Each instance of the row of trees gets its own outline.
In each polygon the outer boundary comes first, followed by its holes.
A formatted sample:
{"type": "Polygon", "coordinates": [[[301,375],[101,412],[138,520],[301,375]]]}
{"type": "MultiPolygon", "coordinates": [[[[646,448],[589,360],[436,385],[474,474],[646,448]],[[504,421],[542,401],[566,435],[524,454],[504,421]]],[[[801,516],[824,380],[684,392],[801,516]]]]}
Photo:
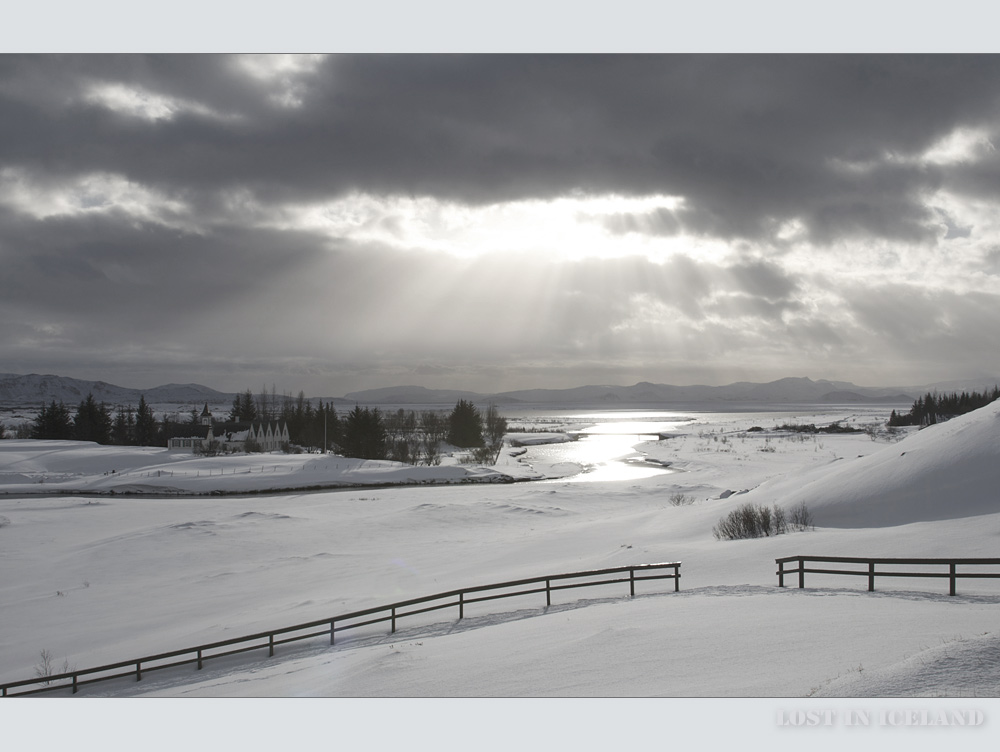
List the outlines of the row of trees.
{"type": "Polygon", "coordinates": [[[393,413],[384,414],[377,408],[356,406],[343,419],[340,445],[344,455],[365,459],[389,459],[415,464],[438,465],[441,459],[440,448],[442,440],[458,448],[471,449],[474,461],[492,464],[496,462],[507,427],[506,419],[501,416],[495,405],[488,405],[484,416],[471,402],[461,399],[447,417],[437,411],[409,412],[399,409],[393,413]]]}
{"type": "MultiPolygon", "coordinates": [[[[96,442],[100,444],[149,446],[166,445],[169,438],[191,435],[193,427],[201,425],[201,413],[193,407],[187,421],[173,420],[165,416],[159,421],[142,395],[137,409],[130,405],[117,407],[114,412],[105,402],[98,403],[90,394],[73,411],[60,401],[43,406],[22,437],[42,439],[71,439],[96,442]]],[[[339,444],[341,432],[340,420],[332,404],[320,402],[315,408],[301,393],[297,401],[287,397],[274,418],[288,424],[291,443],[315,448],[339,444]]],[[[261,413],[252,394],[248,396],[240,394],[234,402],[234,411],[229,417],[244,423],[254,422],[261,413]]]]}
{"type": "MultiPolygon", "coordinates": [[[[286,396],[280,400],[264,392],[268,399],[264,403],[249,390],[235,396],[228,419],[246,425],[267,415],[288,425],[290,443],[302,447],[329,448],[338,447],[345,455],[363,459],[390,459],[409,463],[440,464],[442,442],[471,451],[474,461],[493,464],[497,460],[508,422],[491,403],[482,414],[472,402],[460,400],[449,414],[431,410],[419,412],[399,410],[385,414],[377,408],[356,406],[341,419],[332,403],[320,402],[316,407],[300,392],[297,398],[286,396]]],[[[138,408],[119,406],[113,414],[110,407],[88,395],[73,412],[62,402],[43,405],[25,437],[41,439],[73,439],[103,444],[148,446],[165,445],[170,437],[190,435],[193,427],[201,424],[200,412],[193,407],[188,421],[157,420],[142,396],[138,408]]]]}
{"type": "Polygon", "coordinates": [[[164,435],[164,424],[156,420],[150,406],[145,403],[144,397],[140,397],[139,407],[135,409],[131,406],[119,407],[113,416],[110,407],[102,402],[98,404],[91,393],[81,401],[73,414],[63,402],[57,403],[53,400],[49,405],[43,405],[30,427],[30,437],[40,439],[73,439],[107,444],[148,446],[166,442],[164,435]]]}
{"type": "Polygon", "coordinates": [[[923,427],[978,409],[1000,398],[1000,386],[996,386],[991,390],[981,392],[967,392],[939,395],[935,393],[929,393],[917,399],[907,414],[898,414],[893,409],[888,422],[888,426],[900,426],[917,425],[923,427]]]}

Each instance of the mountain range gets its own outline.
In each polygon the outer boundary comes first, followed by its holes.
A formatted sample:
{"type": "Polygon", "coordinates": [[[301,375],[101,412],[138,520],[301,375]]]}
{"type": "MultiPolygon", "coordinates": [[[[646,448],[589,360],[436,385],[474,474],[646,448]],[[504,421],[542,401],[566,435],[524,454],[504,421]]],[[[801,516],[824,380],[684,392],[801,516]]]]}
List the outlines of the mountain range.
{"type": "MultiPolygon", "coordinates": [[[[452,405],[462,398],[476,403],[594,406],[725,404],[827,404],[874,403],[907,405],[926,392],[954,392],[991,389],[1000,379],[984,379],[942,382],[911,387],[864,387],[848,382],[789,377],[766,383],[738,382],[722,386],[693,385],[683,386],[642,382],[631,386],[591,385],[565,389],[530,389],[489,394],[463,390],[431,389],[420,386],[400,386],[350,392],[343,397],[321,398],[334,404],[411,405],[452,405]]],[[[198,405],[205,403],[216,405],[232,402],[235,393],[221,392],[199,384],[168,384],[143,390],[55,375],[0,374],[0,404],[26,406],[58,401],[73,405],[92,394],[96,400],[115,405],[137,404],[141,395],[149,404],[198,405]]]]}
{"type": "Polygon", "coordinates": [[[631,386],[591,385],[565,389],[533,389],[504,392],[489,395],[449,390],[433,390],[414,386],[360,391],[347,394],[347,399],[361,403],[419,404],[453,403],[459,399],[501,404],[590,405],[599,406],[712,403],[764,403],[768,404],[797,403],[910,403],[922,389],[860,387],[849,382],[817,381],[806,378],[784,378],[768,383],[739,382],[723,386],[690,385],[682,386],[641,382],[631,386]]]}

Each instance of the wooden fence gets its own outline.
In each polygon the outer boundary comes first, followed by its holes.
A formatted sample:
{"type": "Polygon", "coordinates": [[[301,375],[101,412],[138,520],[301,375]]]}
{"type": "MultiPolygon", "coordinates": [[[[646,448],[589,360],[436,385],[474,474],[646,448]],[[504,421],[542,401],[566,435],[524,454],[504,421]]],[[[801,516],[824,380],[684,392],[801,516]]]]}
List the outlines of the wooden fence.
{"type": "Polygon", "coordinates": [[[338,633],[368,625],[389,622],[391,634],[396,631],[397,621],[403,618],[446,608],[458,608],[458,619],[464,618],[466,605],[511,597],[545,593],[545,606],[550,606],[553,591],[628,582],[630,596],[635,596],[635,583],[639,581],[674,579],[674,592],[679,590],[680,562],[664,562],[550,575],[454,590],[352,612],[283,628],[81,670],[13,682],[0,685],[0,697],[27,695],[69,689],[75,694],[81,686],[108,680],[133,677],[139,682],[147,672],[193,664],[200,670],[208,660],[250,651],[267,649],[269,657],[274,655],[275,646],[313,638],[328,637],[332,646],[338,633]]]}
{"type": "Polygon", "coordinates": [[[868,578],[868,591],[875,591],[875,577],[949,578],[949,595],[954,596],[956,592],[956,581],[960,578],[985,578],[1000,579],[1000,572],[981,572],[957,571],[958,566],[1000,565],[1000,558],[874,558],[852,557],[796,556],[775,559],[778,566],[777,574],[779,587],[784,587],[784,576],[798,574],[798,588],[804,588],[804,577],[806,573],[863,576],[868,578]],[[901,571],[890,569],[876,569],[876,565],[887,565],[894,567],[909,565],[930,565],[947,567],[947,571],[901,571]],[[839,569],[807,567],[807,563],[838,563],[867,565],[867,569],[839,569]],[[791,562],[796,562],[797,566],[789,569],[784,566],[791,562]]]}

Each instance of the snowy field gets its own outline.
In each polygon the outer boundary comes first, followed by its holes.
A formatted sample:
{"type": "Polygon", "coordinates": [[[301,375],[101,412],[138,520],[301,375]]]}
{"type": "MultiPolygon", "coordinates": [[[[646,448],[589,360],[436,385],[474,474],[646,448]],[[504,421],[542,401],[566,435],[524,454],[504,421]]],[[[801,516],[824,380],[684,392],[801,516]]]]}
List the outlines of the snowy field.
{"type": "MultiPolygon", "coordinates": [[[[327,730],[331,746],[379,732],[396,741],[439,734],[443,748],[655,745],[762,733],[771,748],[830,749],[900,740],[918,750],[955,740],[968,749],[995,748],[1000,714],[1000,580],[959,580],[957,597],[948,597],[946,579],[879,579],[870,594],[864,578],[807,575],[805,589],[777,588],[775,558],[800,554],[897,557],[995,557],[1000,555],[1000,405],[904,436],[747,432],[761,417],[732,415],[714,424],[695,423],[664,440],[638,446],[662,471],[626,481],[590,481],[564,465],[527,464],[521,451],[505,448],[495,469],[448,463],[433,469],[311,455],[194,458],[154,449],[115,448],[69,442],[0,441],[0,682],[34,677],[43,649],[56,665],[82,668],[265,630],[455,588],[554,573],[662,561],[682,561],[680,593],[670,585],[640,584],[635,599],[612,587],[558,594],[549,608],[529,598],[470,606],[461,623],[447,610],[400,625],[395,635],[378,626],[330,645],[321,640],[284,646],[272,659],[252,652],[197,671],[183,668],[86,689],[77,698],[38,702],[0,701],[0,720],[27,734],[41,733],[53,707],[73,720],[68,734],[119,725],[120,703],[87,701],[98,696],[176,698],[128,705],[129,716],[158,724],[164,714],[241,728],[233,739],[256,750],[294,745],[297,729],[327,730]],[[853,708],[872,713],[915,709],[981,711],[988,720],[973,729],[900,726],[793,728],[778,726],[776,715],[803,709],[844,713],[853,708]],[[718,541],[711,530],[723,515],[746,501],[792,508],[803,500],[812,511],[817,529],[755,540],[718,541]],[[277,701],[181,702],[188,698],[406,698],[277,701]],[[273,712],[285,725],[254,730],[253,715],[273,712]],[[249,492],[360,483],[337,490],[249,492]],[[633,699],[538,701],[537,697],[633,699]],[[500,701],[413,698],[523,698],[500,701]],[[387,713],[400,720],[383,732],[387,713]],[[679,494],[694,503],[672,505],[679,494]]],[[[873,414],[849,410],[799,418],[796,422],[868,424],[873,414]]],[[[177,728],[152,741],[153,749],[179,747],[187,735],[177,728]]]]}

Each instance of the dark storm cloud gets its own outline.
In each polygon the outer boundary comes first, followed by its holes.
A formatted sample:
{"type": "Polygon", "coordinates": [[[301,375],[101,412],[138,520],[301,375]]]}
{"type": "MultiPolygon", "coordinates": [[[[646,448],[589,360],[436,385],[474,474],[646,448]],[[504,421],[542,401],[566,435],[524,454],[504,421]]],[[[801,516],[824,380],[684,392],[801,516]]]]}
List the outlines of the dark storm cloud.
{"type": "Polygon", "coordinates": [[[315,259],[320,247],[319,240],[307,234],[232,227],[220,228],[210,237],[174,230],[116,214],[53,217],[37,222],[0,209],[0,286],[4,291],[0,306],[4,319],[58,321],[75,332],[81,346],[120,344],[152,346],[159,337],[179,338],[186,329],[212,329],[213,316],[219,308],[264,297],[275,282],[315,259]]]}
{"type": "MultiPolygon", "coordinates": [[[[473,203],[563,195],[569,191],[674,194],[688,199],[679,220],[693,231],[724,237],[761,237],[776,220],[800,216],[822,242],[843,233],[909,239],[926,238],[929,215],[917,199],[944,179],[937,171],[883,162],[886,155],[915,156],[959,125],[991,125],[997,114],[1000,60],[992,56],[471,56],[388,56],[330,57],[314,71],[293,75],[301,107],[278,107],[270,96],[277,84],[249,77],[227,56],[9,58],[1,61],[0,162],[52,173],[114,171],[165,190],[210,195],[219,189],[249,188],[266,201],[320,199],[355,191],[432,196],[473,203]],[[123,84],[211,109],[218,117],[190,110],[152,124],[118,114],[82,97],[85,88],[102,82],[123,84]],[[857,173],[836,169],[839,163],[873,163],[857,173]]],[[[971,191],[996,190],[995,167],[964,178],[971,191]]]]}
{"type": "MultiPolygon", "coordinates": [[[[793,358],[874,360],[886,352],[913,363],[997,345],[990,325],[995,296],[842,279],[838,244],[853,243],[854,259],[916,279],[912,247],[948,243],[963,274],[990,279],[1000,271],[996,241],[965,251],[990,229],[984,216],[933,196],[939,190],[974,204],[1000,196],[1000,161],[989,142],[1000,121],[1000,58],[993,56],[336,56],[282,67],[274,57],[249,62],[232,56],[93,56],[0,56],[0,315],[11,324],[0,330],[0,352],[9,370],[39,370],[39,365],[120,363],[234,374],[226,388],[259,387],[241,374],[335,375],[348,381],[328,394],[377,385],[370,376],[501,379],[518,367],[530,375],[577,368],[576,384],[615,365],[640,379],[655,364],[779,368],[793,358]],[[409,216],[405,201],[358,212],[360,224],[328,222],[316,206],[356,194],[457,203],[462,210],[500,202],[587,196],[666,197],[608,213],[598,207],[579,210],[601,241],[671,243],[664,253],[611,258],[562,255],[559,239],[530,253],[518,248],[460,259],[429,249],[448,222],[409,216]],[[979,129],[976,159],[925,159],[920,156],[957,129],[979,129]],[[805,240],[810,261],[787,261],[805,240]]],[[[489,389],[489,385],[456,382],[455,387],[489,389]]]]}

